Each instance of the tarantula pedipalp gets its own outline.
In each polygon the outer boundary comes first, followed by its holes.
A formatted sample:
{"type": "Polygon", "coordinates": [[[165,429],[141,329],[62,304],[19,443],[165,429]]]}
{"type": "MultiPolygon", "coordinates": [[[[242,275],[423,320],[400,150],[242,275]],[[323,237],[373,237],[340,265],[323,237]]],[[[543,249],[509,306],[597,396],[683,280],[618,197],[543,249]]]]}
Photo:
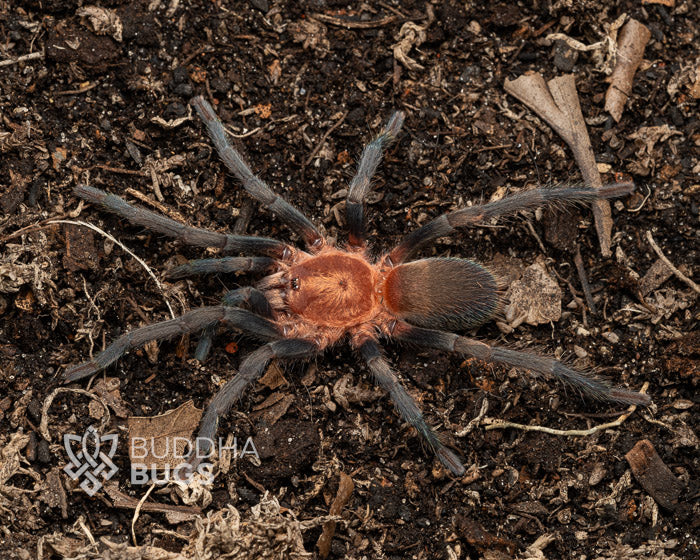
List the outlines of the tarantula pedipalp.
{"type": "MultiPolygon", "coordinates": [[[[486,268],[469,260],[453,258],[429,258],[407,261],[420,247],[459,228],[551,203],[575,203],[622,196],[634,190],[631,183],[609,184],[597,190],[585,187],[541,188],[525,191],[495,201],[446,213],[407,235],[395,248],[372,261],[364,236],[363,202],[386,145],[396,137],[404,120],[403,112],[395,112],[379,135],[365,147],[347,196],[348,244],[343,247],[332,246],[303,214],[277,195],[252,172],[226,138],[223,126],[207,101],[198,96],[192,101],[226,167],[251,195],[301,235],[306,244],[306,251],[274,239],[220,233],[187,226],[171,219],[131,205],[115,195],[80,184],[74,193],[134,223],[194,246],[217,247],[227,253],[251,253],[259,256],[195,260],[169,271],[170,279],[216,272],[268,272],[256,285],[227,292],[220,306],[196,308],[175,319],[149,325],[124,334],[90,361],[66,369],[65,382],[76,381],[107,367],[129,349],[146,343],[204,329],[209,337],[213,326],[223,323],[267,341],[243,360],[237,374],[221,388],[206,408],[198,436],[203,442],[213,441],[219,420],[242,394],[262,374],[271,359],[308,359],[345,338],[361,353],[377,384],[388,392],[402,418],[414,426],[445,467],[458,477],[466,471],[458,457],[443,445],[380,351],[379,338],[395,339],[551,375],[596,399],[646,406],[651,401],[647,395],[611,386],[594,376],[573,369],[555,359],[491,345],[450,332],[473,328],[493,317],[500,303],[497,278],[486,268]]],[[[206,343],[195,354],[201,360],[206,354],[206,343]]]]}

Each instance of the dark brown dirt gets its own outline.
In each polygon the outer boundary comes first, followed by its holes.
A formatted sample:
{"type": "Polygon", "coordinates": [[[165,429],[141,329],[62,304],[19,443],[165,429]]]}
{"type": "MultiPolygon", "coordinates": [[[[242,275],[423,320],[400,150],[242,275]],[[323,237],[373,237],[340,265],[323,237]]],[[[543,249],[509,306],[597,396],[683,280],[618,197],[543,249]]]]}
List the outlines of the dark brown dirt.
{"type": "MultiPolygon", "coordinates": [[[[639,281],[657,259],[644,235],[648,230],[675,266],[697,281],[700,145],[697,93],[700,15],[694,2],[677,0],[675,9],[629,1],[539,2],[514,3],[277,1],[101,2],[122,22],[121,37],[77,14],[82,2],[0,1],[0,61],[43,51],[43,57],[0,67],[0,450],[0,547],[0,558],[52,557],[42,538],[58,534],[86,543],[82,522],[98,542],[91,554],[100,555],[100,538],[129,543],[133,509],[118,509],[103,492],[91,499],[62,474],[67,457],[59,438],[65,433],[81,433],[93,422],[85,395],[59,394],[49,412],[52,445],[38,435],[42,403],[61,382],[63,367],[81,360],[130,328],[167,318],[166,297],[177,312],[214,302],[246,278],[217,277],[167,284],[165,295],[134,259],[102,235],[82,226],[45,224],[50,219],[86,220],[115,236],[159,274],[180,260],[208,255],[130,225],[94,208],[80,206],[71,188],[83,181],[141,204],[130,188],[187,224],[229,231],[247,197],[223,171],[199,122],[194,118],[172,128],[158,123],[189,116],[188,99],[199,93],[216,102],[219,115],[242,139],[237,143],[261,177],[341,242],[345,240],[340,203],[362,147],[395,107],[408,113],[404,130],[382,164],[367,211],[372,246],[377,252],[392,247],[406,232],[447,210],[536,184],[578,181],[580,175],[564,141],[503,90],[503,81],[534,69],[549,79],[573,67],[597,162],[610,166],[603,181],[632,178],[640,192],[614,205],[614,255],[602,258],[589,209],[575,210],[554,221],[551,213],[509,220],[504,226],[476,228],[440,242],[423,253],[529,265],[541,256],[563,291],[564,315],[553,326],[521,326],[504,336],[494,322],[479,329],[479,338],[575,358],[577,366],[597,368],[617,383],[639,388],[647,381],[655,406],[633,414],[623,425],[580,439],[511,429],[486,431],[481,423],[464,437],[455,437],[489,400],[488,417],[561,429],[582,429],[616,419],[621,409],[587,401],[549,381],[456,357],[387,344],[387,354],[446,441],[462,455],[472,477],[453,481],[396,415],[388,399],[375,393],[357,355],[344,348],[333,349],[313,364],[281,365],[287,383],[274,390],[259,384],[237,407],[246,414],[276,391],[295,399],[272,427],[233,413],[219,430],[261,441],[262,466],[236,464],[215,480],[210,512],[233,502],[244,516],[266,489],[301,520],[328,514],[341,470],[352,476],[356,487],[336,531],[330,558],[489,558],[536,557],[526,549],[544,534],[553,538],[543,551],[544,558],[698,557],[698,370],[697,301],[690,287],[674,275],[642,297],[639,281]],[[652,37],[620,123],[604,114],[605,73],[595,55],[552,48],[543,38],[557,31],[590,45],[624,12],[651,28],[652,37]],[[631,475],[624,454],[646,438],[684,488],[674,508],[660,508],[631,475]],[[404,23],[427,24],[427,6],[435,10],[423,43],[408,54],[423,67],[410,70],[395,60],[392,48],[404,23]],[[596,315],[566,305],[582,295],[573,259],[578,245],[599,311],[596,315]],[[643,127],[665,127],[671,130],[646,152],[644,139],[629,138],[643,127]],[[30,433],[21,464],[11,465],[10,438],[30,433]],[[349,400],[336,383],[346,375],[363,397],[349,400]]],[[[196,340],[177,340],[128,354],[107,372],[122,378],[121,399],[133,415],[156,415],[191,399],[201,407],[256,343],[226,332],[203,367],[191,359],[196,340]]],[[[138,542],[178,552],[184,543],[165,530],[188,536],[193,522],[170,524],[162,513],[147,512],[134,525],[138,542]]],[[[262,210],[255,210],[248,232],[294,240],[287,230],[262,210]]],[[[127,451],[117,451],[118,489],[139,499],[145,488],[129,484],[127,451]]],[[[304,532],[305,549],[313,552],[321,528],[304,532]]],[[[155,502],[180,503],[173,494],[153,494],[155,502]]]]}

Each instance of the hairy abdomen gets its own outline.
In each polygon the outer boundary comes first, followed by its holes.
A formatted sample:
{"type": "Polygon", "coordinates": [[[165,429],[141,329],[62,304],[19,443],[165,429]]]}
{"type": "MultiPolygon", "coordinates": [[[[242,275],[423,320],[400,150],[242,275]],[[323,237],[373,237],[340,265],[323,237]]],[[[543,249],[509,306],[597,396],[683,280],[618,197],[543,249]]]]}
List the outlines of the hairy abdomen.
{"type": "Polygon", "coordinates": [[[499,288],[497,280],[493,274],[485,268],[473,262],[462,259],[438,258],[428,258],[401,265],[393,269],[387,276],[382,289],[385,305],[391,313],[417,326],[455,330],[467,329],[479,325],[493,316],[500,304],[499,288]]]}

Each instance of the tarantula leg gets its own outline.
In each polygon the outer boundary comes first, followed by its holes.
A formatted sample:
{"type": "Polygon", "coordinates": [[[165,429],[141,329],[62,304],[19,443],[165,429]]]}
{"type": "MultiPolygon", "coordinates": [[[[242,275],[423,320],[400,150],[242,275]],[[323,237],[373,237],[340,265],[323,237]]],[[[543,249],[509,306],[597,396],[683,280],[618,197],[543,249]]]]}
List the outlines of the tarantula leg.
{"type": "Polygon", "coordinates": [[[107,211],[123,218],[134,224],[176,239],[188,245],[202,247],[217,247],[228,253],[235,252],[252,252],[277,257],[282,257],[292,249],[287,244],[273,239],[258,237],[225,234],[187,226],[169,218],[137,206],[131,205],[119,197],[96,188],[85,185],[77,185],[73,191],[76,195],[92,203],[99,205],[107,211]]]}
{"type": "Polygon", "coordinates": [[[281,334],[274,323],[243,309],[220,306],[199,308],[188,312],[174,319],[153,324],[131,331],[123,335],[91,360],[87,362],[67,368],[64,374],[64,381],[68,383],[85,377],[107,367],[130,349],[141,346],[149,341],[165,339],[199,330],[209,325],[221,321],[254,335],[262,339],[273,340],[280,338],[281,334]]]}
{"type": "Polygon", "coordinates": [[[234,149],[228,141],[224,127],[211,106],[202,96],[196,96],[191,102],[207,129],[209,135],[221,159],[230,172],[241,182],[243,187],[250,195],[279,216],[281,220],[287,224],[300,234],[308,246],[312,248],[319,248],[323,243],[323,238],[316,228],[307,217],[281,197],[273,192],[261,179],[254,175],[239,153],[234,149]]]}
{"type": "Polygon", "coordinates": [[[364,242],[364,229],[363,202],[370,189],[371,180],[380,162],[385,149],[397,136],[404,122],[405,114],[400,111],[395,111],[385,126],[376,138],[365,147],[362,153],[356,174],[351,182],[346,202],[346,211],[349,229],[349,243],[353,246],[362,246],[364,242]]]}
{"type": "Polygon", "coordinates": [[[471,356],[487,362],[508,364],[517,368],[527,369],[537,374],[547,374],[597,400],[644,406],[650,405],[651,400],[648,395],[608,385],[605,381],[591,374],[575,370],[555,359],[490,345],[479,341],[447,332],[416,327],[400,321],[396,325],[392,335],[399,340],[423,346],[471,356]]]}
{"type": "Polygon", "coordinates": [[[599,199],[616,198],[633,192],[634,186],[633,182],[611,183],[600,188],[581,187],[539,188],[519,192],[497,201],[465,208],[444,214],[408,234],[389,254],[390,261],[394,264],[398,264],[406,260],[420,248],[433,240],[453,233],[457,228],[472,226],[495,217],[511,215],[521,210],[532,209],[549,204],[565,203],[570,204],[590,202],[599,199]]]}
{"type": "Polygon", "coordinates": [[[195,468],[201,459],[208,457],[217,431],[220,419],[227,413],[235,402],[242,396],[243,392],[263,374],[269,362],[274,358],[283,359],[298,359],[311,357],[317,353],[319,348],[316,343],[301,339],[281,339],[264,345],[247,356],[241,364],[238,373],[223,386],[208,405],[201,423],[198,435],[198,445],[194,448],[198,455],[187,458],[190,465],[195,468]]]}
{"type": "Polygon", "coordinates": [[[179,279],[195,275],[219,273],[244,272],[259,272],[271,269],[275,264],[275,260],[268,257],[226,257],[222,258],[203,259],[191,260],[186,263],[175,267],[165,272],[165,278],[172,280],[179,279]]]}
{"type": "MultiPolygon", "coordinates": [[[[263,292],[251,287],[245,287],[227,292],[222,299],[222,305],[229,307],[239,307],[244,304],[256,315],[269,319],[274,319],[273,314],[269,303],[263,292]]],[[[211,348],[212,342],[218,326],[219,325],[215,323],[207,326],[203,331],[194,355],[195,359],[201,362],[204,362],[211,348]]]]}
{"type": "Polygon", "coordinates": [[[365,343],[359,348],[377,384],[388,393],[402,418],[413,426],[427,443],[444,466],[456,476],[463,476],[465,468],[455,454],[443,445],[433,430],[425,421],[423,415],[416,402],[404,388],[386,360],[382,357],[379,346],[375,342],[370,340],[365,343]]]}

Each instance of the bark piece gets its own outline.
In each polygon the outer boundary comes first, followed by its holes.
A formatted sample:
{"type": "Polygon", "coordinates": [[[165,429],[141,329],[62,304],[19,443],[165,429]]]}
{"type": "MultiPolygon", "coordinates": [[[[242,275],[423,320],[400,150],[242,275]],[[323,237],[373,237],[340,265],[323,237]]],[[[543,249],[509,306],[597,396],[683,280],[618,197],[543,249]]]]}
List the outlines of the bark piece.
{"type": "MultiPolygon", "coordinates": [[[[573,75],[566,75],[555,78],[546,83],[540,74],[534,73],[521,76],[514,80],[506,80],[504,86],[506,91],[521,101],[551,126],[565,141],[571,149],[587,186],[594,188],[601,188],[602,184],[580,105],[573,75]]],[[[598,200],[593,203],[593,211],[602,255],[608,258],[611,254],[611,242],[612,222],[610,205],[607,200],[598,200]]]]}
{"type": "Polygon", "coordinates": [[[606,93],[605,109],[613,117],[616,122],[620,120],[624,107],[632,88],[634,76],[642,60],[645,48],[650,38],[651,34],[648,28],[634,19],[630,19],[621,29],[617,39],[618,49],[615,67],[612,74],[608,79],[610,85],[606,93]]]}
{"type": "Polygon", "coordinates": [[[672,8],[673,7],[675,6],[675,0],[642,0],[642,4],[657,4],[672,8]]]}
{"type": "Polygon", "coordinates": [[[635,477],[640,484],[654,499],[658,504],[667,509],[674,509],[677,504],[683,485],[672,473],[662,460],[649,440],[645,439],[639,441],[625,456],[635,477]]]}

